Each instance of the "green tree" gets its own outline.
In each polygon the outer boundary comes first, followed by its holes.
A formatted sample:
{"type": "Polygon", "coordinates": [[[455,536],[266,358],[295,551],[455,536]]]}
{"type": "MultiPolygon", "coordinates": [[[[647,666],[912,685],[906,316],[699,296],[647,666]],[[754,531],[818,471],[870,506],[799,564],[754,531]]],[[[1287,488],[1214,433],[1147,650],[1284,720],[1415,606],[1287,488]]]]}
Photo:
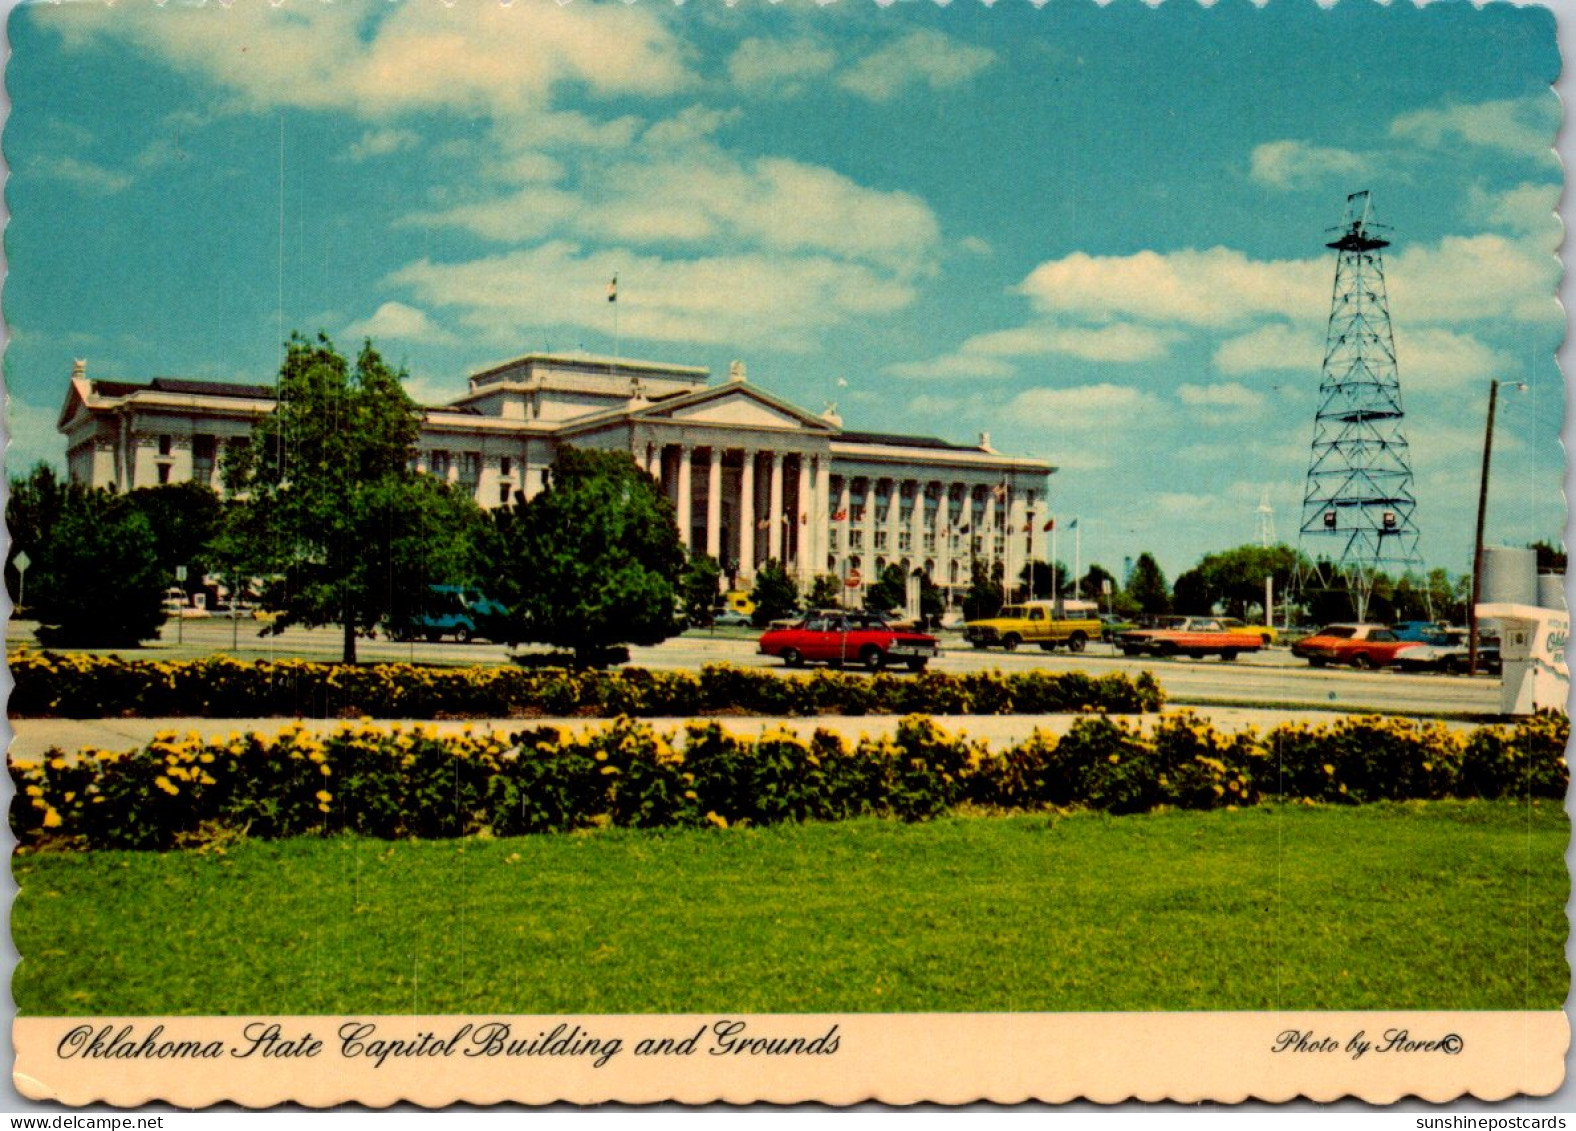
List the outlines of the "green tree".
{"type": "Polygon", "coordinates": [[[1151,554],[1145,551],[1137,558],[1127,588],[1128,595],[1137,603],[1139,613],[1147,615],[1163,614],[1170,611],[1171,605],[1169,589],[1164,574],[1151,554]]]}
{"type": "Polygon", "coordinates": [[[1059,589],[1062,596],[1070,596],[1073,590],[1071,573],[1065,563],[1060,561],[1052,563],[1036,559],[1026,564],[1020,572],[1019,579],[1026,591],[1024,595],[1026,599],[1052,599],[1059,589]]]}
{"type": "Polygon", "coordinates": [[[1566,572],[1567,554],[1563,547],[1546,540],[1539,540],[1528,544],[1528,548],[1535,550],[1537,561],[1537,570],[1541,573],[1562,573],[1566,572]]]}
{"type": "Polygon", "coordinates": [[[1110,582],[1111,592],[1114,595],[1120,587],[1113,574],[1098,564],[1092,564],[1080,580],[1078,590],[1083,599],[1100,602],[1104,600],[1106,583],[1110,582]]]}
{"type": "Polygon", "coordinates": [[[775,559],[770,559],[763,564],[756,574],[751,596],[755,608],[751,620],[756,627],[764,627],[773,620],[785,618],[797,614],[801,608],[798,589],[781,564],[775,559]]]}
{"type": "MultiPolygon", "coordinates": [[[[628,453],[564,448],[549,469],[547,489],[513,511],[504,524],[505,560],[519,587],[519,611],[525,619],[525,638],[574,651],[579,664],[599,664],[616,644],[656,644],[675,633],[674,608],[686,562],[672,504],[628,453]]],[[[715,576],[708,601],[715,601],[715,576]]]]}
{"type": "Polygon", "coordinates": [[[690,556],[680,580],[680,588],[688,621],[691,625],[708,626],[712,623],[713,611],[717,603],[720,591],[721,567],[717,561],[704,553],[698,553],[690,556]]]}
{"type": "Polygon", "coordinates": [[[63,481],[52,465],[39,461],[26,478],[11,477],[5,513],[10,539],[5,560],[5,582],[13,606],[20,606],[20,597],[29,596],[18,587],[19,576],[13,564],[17,554],[25,551],[31,563],[42,561],[58,524],[69,506],[85,492],[82,488],[63,481]]]}
{"type": "Polygon", "coordinates": [[[811,589],[806,599],[806,606],[810,609],[825,609],[841,607],[845,585],[833,574],[819,574],[814,577],[811,589]]]}
{"type": "MultiPolygon", "coordinates": [[[[1275,593],[1286,594],[1306,561],[1294,548],[1283,544],[1269,547],[1249,544],[1225,551],[1205,555],[1195,568],[1198,578],[1198,595],[1202,596],[1204,608],[1183,608],[1181,576],[1176,583],[1176,604],[1179,612],[1207,613],[1212,605],[1221,605],[1227,615],[1247,619],[1255,606],[1262,612],[1266,579],[1272,580],[1275,593]]],[[[1199,603],[1191,587],[1188,592],[1194,603],[1199,603]]]]}
{"type": "Polygon", "coordinates": [[[869,611],[885,613],[905,608],[907,600],[907,576],[901,566],[896,564],[888,564],[882,569],[879,579],[867,588],[864,600],[864,608],[869,611]]]}
{"type": "Polygon", "coordinates": [[[963,601],[964,618],[969,621],[987,619],[999,612],[1003,604],[1001,586],[998,580],[993,579],[982,561],[976,559],[971,564],[970,584],[963,601]]]}
{"type": "Polygon", "coordinates": [[[68,486],[60,497],[61,504],[46,535],[27,551],[33,564],[27,573],[27,598],[40,627],[37,631],[39,642],[47,646],[129,647],[156,636],[164,618],[162,600],[166,577],[158,561],[156,541],[148,520],[121,496],[68,486]]]}
{"type": "Polygon", "coordinates": [[[268,631],[280,632],[291,625],[339,624],[343,631],[343,660],[355,662],[357,634],[370,635],[383,621],[407,614],[409,603],[423,601],[429,584],[464,581],[470,536],[480,525],[476,506],[433,477],[418,474],[411,464],[422,415],[401,385],[403,374],[391,370],[367,341],[352,368],[324,335],[311,342],[298,335],[291,338],[280,374],[277,407],[254,426],[250,444],[226,449],[225,486],[242,500],[231,507],[218,557],[233,571],[272,577],[263,602],[280,614],[268,631]]]}
{"type": "Polygon", "coordinates": [[[1171,609],[1179,614],[1208,616],[1212,614],[1214,602],[1204,575],[1201,570],[1195,568],[1184,572],[1177,577],[1172,589],[1171,609]]]}
{"type": "Polygon", "coordinates": [[[127,497],[128,503],[146,518],[154,535],[158,564],[167,577],[166,585],[174,584],[176,567],[185,566],[188,574],[183,587],[188,594],[202,590],[205,575],[210,572],[213,562],[211,546],[222,530],[223,505],[217,493],[205,485],[189,481],[133,490],[127,497]]]}

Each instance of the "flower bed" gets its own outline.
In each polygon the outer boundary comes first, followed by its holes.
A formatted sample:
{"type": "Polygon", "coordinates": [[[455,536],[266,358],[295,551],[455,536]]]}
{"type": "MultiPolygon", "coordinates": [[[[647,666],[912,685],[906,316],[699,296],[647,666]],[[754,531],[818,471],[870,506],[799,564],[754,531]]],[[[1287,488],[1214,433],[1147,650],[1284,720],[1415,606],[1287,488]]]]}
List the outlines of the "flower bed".
{"type": "Polygon", "coordinates": [[[807,740],[777,729],[752,739],[728,734],[716,722],[690,722],[681,738],[625,717],[577,736],[544,726],[510,736],[448,735],[361,723],[318,738],[295,726],[274,737],[234,734],[222,741],[163,734],[145,748],[120,754],[95,750],[12,764],[17,786],[11,821],[21,846],[163,849],[237,836],[284,837],[341,830],[380,838],[511,835],[613,825],[644,828],[841,819],[866,813],[921,820],[964,805],[1011,811],[1080,806],[1127,814],[1165,806],[1200,809],[1253,804],[1266,797],[1343,804],[1380,800],[1521,796],[1561,799],[1569,782],[1564,756],[1570,722],[1561,714],[1463,733],[1436,724],[1383,718],[1348,718],[1323,727],[1293,726],[1223,735],[1189,712],[1163,718],[1151,733],[1105,717],[1083,717],[1059,740],[1040,731],[1004,751],[945,732],[928,716],[905,717],[893,737],[849,742],[822,730],[807,740]]]}
{"type": "Polygon", "coordinates": [[[797,677],[717,665],[689,672],[530,670],[512,666],[451,668],[405,664],[345,665],[290,660],[245,662],[223,657],[177,662],[126,660],[118,657],[26,651],[8,657],[15,685],[8,707],[16,717],[313,717],[366,716],[413,719],[592,715],[690,717],[727,712],[780,716],[821,714],[889,714],[1140,713],[1160,710],[1163,696],[1152,677],[1038,672],[869,676],[823,671],[797,677]]]}

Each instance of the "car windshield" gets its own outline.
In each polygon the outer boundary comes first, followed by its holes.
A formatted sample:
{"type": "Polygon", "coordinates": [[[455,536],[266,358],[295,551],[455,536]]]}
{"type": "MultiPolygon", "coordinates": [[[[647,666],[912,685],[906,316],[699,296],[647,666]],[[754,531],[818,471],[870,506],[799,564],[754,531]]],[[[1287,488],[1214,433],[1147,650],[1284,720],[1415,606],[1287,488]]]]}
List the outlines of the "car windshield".
{"type": "Polygon", "coordinates": [[[1349,639],[1355,636],[1355,629],[1350,626],[1331,626],[1322,630],[1319,635],[1330,638],[1341,639],[1349,639]]]}

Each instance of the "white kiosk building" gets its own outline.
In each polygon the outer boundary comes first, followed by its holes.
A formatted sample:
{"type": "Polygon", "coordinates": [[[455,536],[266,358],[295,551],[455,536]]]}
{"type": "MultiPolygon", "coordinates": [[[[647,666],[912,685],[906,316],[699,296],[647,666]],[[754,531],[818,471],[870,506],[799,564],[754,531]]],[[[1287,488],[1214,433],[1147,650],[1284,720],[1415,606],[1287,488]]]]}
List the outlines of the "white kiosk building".
{"type": "MultiPolygon", "coordinates": [[[[445,405],[427,408],[416,458],[418,470],[443,477],[489,508],[540,492],[545,471],[562,445],[628,451],[674,501],[682,541],[718,560],[735,584],[746,585],[766,559],[779,559],[802,584],[819,572],[871,584],[888,563],[921,570],[946,590],[967,587],[972,560],[1000,566],[1011,583],[1030,559],[1046,558],[1044,529],[1050,516],[1047,487],[1054,468],[1042,460],[999,454],[984,433],[973,447],[927,437],[846,430],[834,409],[815,415],[748,382],[743,363],[733,362],[727,380],[713,384],[704,368],[574,355],[529,354],[472,374],[467,392],[445,405]]],[[[124,490],[193,479],[219,489],[223,446],[248,436],[253,422],[274,407],[272,387],[162,378],[140,383],[91,379],[78,360],[57,426],[66,437],[68,472],[75,482],[124,490]]]]}

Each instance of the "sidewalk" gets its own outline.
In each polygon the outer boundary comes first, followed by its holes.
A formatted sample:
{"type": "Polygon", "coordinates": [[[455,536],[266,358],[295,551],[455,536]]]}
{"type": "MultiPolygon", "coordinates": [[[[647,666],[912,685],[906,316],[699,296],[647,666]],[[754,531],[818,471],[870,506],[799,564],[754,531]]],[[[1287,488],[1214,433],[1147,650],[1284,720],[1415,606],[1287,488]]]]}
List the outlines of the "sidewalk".
{"type": "MultiPolygon", "coordinates": [[[[52,748],[71,753],[87,747],[119,751],[141,747],[163,730],[221,738],[235,732],[275,733],[297,724],[314,733],[329,733],[346,724],[346,720],[277,718],[221,719],[173,718],[10,719],[13,736],[8,753],[12,759],[36,759],[52,748]]],[[[848,740],[894,733],[900,716],[717,717],[726,732],[756,737],[769,728],[782,728],[804,737],[822,728],[848,740]]],[[[947,716],[932,716],[944,731],[983,740],[993,747],[1009,746],[1023,740],[1035,729],[1063,735],[1080,715],[993,715],[947,716]]],[[[577,732],[609,725],[610,719],[568,718],[564,719],[420,720],[374,720],[378,727],[428,728],[442,734],[465,732],[511,734],[539,726],[554,726],[577,732]]],[[[1349,713],[1333,711],[1200,707],[1191,710],[1225,733],[1252,727],[1263,731],[1282,724],[1315,724],[1331,722],[1349,713]]],[[[642,721],[659,732],[680,732],[690,718],[651,718],[642,721]]],[[[1112,717],[1152,728],[1161,716],[1148,714],[1112,717]]],[[[1451,729],[1470,729],[1475,723],[1448,722],[1451,729]]]]}

